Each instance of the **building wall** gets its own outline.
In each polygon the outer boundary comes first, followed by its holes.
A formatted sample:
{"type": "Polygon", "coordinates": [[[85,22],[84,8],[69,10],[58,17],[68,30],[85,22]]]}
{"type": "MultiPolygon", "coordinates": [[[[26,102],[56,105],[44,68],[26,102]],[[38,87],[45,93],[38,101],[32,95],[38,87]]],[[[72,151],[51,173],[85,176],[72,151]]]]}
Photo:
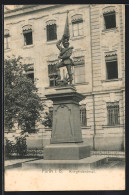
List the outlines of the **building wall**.
{"type": "MultiPolygon", "coordinates": [[[[99,5],[77,5],[46,5],[32,6],[27,8],[19,9],[5,13],[5,21],[4,28],[10,30],[10,49],[5,51],[5,57],[9,55],[15,54],[16,56],[20,55],[24,58],[26,63],[34,63],[34,75],[38,80],[34,81],[39,89],[40,94],[45,100],[45,87],[49,87],[48,68],[48,64],[52,61],[56,60],[59,54],[59,52],[55,45],[57,40],[47,42],[46,37],[46,22],[50,20],[56,20],[57,28],[57,39],[59,40],[63,34],[66,17],[66,11],[69,10],[70,43],[74,48],[72,57],[80,56],[83,55],[85,60],[85,82],[81,84],[75,84],[77,91],[86,95],[86,99],[79,103],[86,105],[86,110],[87,126],[82,128],[83,140],[91,145],[94,150],[122,150],[124,147],[125,100],[125,93],[124,89],[125,85],[125,66],[124,62],[125,60],[124,56],[125,52],[124,49],[125,41],[124,34],[125,30],[124,15],[124,5],[119,4],[113,5],[105,4],[99,5]],[[115,52],[117,54],[118,68],[118,79],[110,80],[106,80],[106,68],[105,57],[106,53],[115,52]],[[115,102],[119,102],[120,125],[112,127],[107,125],[107,102],[115,102]],[[71,17],[76,14],[82,14],[83,18],[83,36],[77,37],[73,37],[72,32],[72,24],[71,17]],[[116,14],[116,28],[108,30],[104,30],[104,21],[103,14],[105,10],[111,10],[114,9],[116,14]],[[24,46],[22,27],[27,24],[31,24],[33,29],[33,45],[28,46],[24,46]]],[[[33,147],[41,147],[43,145],[49,144],[51,132],[50,130],[45,131],[45,129],[40,125],[40,132],[34,136],[29,136],[28,141],[28,146],[33,147]],[[32,144],[33,140],[35,139],[35,144],[32,144]],[[41,141],[43,136],[43,142],[41,141]]],[[[51,105],[51,101],[46,104],[51,105]]]]}

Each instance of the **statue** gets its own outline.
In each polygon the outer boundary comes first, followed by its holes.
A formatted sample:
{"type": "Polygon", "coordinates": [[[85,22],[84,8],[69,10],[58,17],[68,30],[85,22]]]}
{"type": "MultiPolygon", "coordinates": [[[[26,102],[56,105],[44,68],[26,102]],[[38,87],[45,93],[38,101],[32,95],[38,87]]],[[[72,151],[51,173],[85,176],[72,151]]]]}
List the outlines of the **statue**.
{"type": "Polygon", "coordinates": [[[71,66],[74,66],[74,64],[71,58],[69,57],[72,55],[72,51],[73,47],[71,47],[73,46],[69,47],[69,31],[68,16],[68,11],[67,13],[66,23],[65,26],[64,33],[61,40],[58,41],[56,45],[57,47],[60,51],[60,55],[57,57],[62,60],[61,61],[60,63],[56,65],[57,75],[58,75],[57,80],[60,80],[60,73],[59,68],[62,67],[66,66],[67,70],[69,76],[67,80],[67,84],[69,81],[71,85],[72,83],[73,78],[71,70],[71,66]],[[62,42],[63,48],[61,45],[62,42]]]}
{"type": "Polygon", "coordinates": [[[63,35],[62,39],[58,41],[56,45],[57,47],[60,51],[60,55],[57,57],[62,60],[56,67],[57,69],[58,78],[60,78],[59,72],[59,68],[62,67],[66,66],[68,73],[69,77],[68,80],[70,83],[71,84],[72,84],[73,76],[72,78],[71,66],[74,66],[74,64],[71,58],[69,57],[72,55],[72,51],[73,47],[69,47],[69,40],[68,36],[64,35],[63,35]],[[61,42],[63,45],[63,47],[60,46],[61,42]]]}

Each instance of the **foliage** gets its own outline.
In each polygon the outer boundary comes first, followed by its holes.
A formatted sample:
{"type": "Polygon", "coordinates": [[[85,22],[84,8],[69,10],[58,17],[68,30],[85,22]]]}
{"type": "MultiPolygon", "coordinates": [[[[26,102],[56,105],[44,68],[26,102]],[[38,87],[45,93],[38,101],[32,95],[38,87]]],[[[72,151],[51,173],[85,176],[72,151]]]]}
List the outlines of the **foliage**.
{"type": "Polygon", "coordinates": [[[43,105],[41,99],[38,95],[37,93],[38,91],[36,87],[30,78],[27,78],[26,73],[25,75],[26,67],[27,65],[22,63],[22,58],[20,57],[16,58],[15,56],[11,58],[9,56],[4,62],[4,94],[5,92],[4,101],[4,111],[5,127],[8,131],[9,130],[13,128],[15,124],[18,124],[19,128],[21,129],[23,133],[26,132],[30,133],[32,128],[35,124],[35,121],[39,121],[41,118],[41,112],[43,109],[43,105]]]}
{"type": "Polygon", "coordinates": [[[6,138],[5,151],[5,157],[10,157],[14,154],[18,154],[17,155],[22,157],[26,155],[27,154],[27,150],[26,139],[25,137],[17,137],[16,139],[16,143],[13,143],[13,141],[11,141],[7,139],[6,138]]]}
{"type": "Polygon", "coordinates": [[[46,127],[52,128],[52,121],[53,113],[49,111],[50,112],[45,112],[44,120],[43,120],[42,124],[46,127]]]}
{"type": "Polygon", "coordinates": [[[13,152],[13,144],[10,140],[6,139],[5,150],[5,156],[7,157],[11,156],[11,155],[13,152]]]}
{"type": "Polygon", "coordinates": [[[16,140],[15,150],[17,154],[17,155],[22,156],[26,155],[27,154],[27,150],[26,139],[25,137],[17,137],[16,140]]]}

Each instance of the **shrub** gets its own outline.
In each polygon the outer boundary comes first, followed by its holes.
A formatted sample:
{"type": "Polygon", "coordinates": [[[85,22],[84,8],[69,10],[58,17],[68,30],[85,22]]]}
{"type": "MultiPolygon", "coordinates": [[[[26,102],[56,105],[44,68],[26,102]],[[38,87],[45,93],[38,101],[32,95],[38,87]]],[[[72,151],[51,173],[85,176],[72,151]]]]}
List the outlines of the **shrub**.
{"type": "Polygon", "coordinates": [[[6,139],[5,152],[5,157],[10,157],[12,154],[14,150],[14,147],[13,142],[7,139],[6,139]]]}
{"type": "Polygon", "coordinates": [[[22,157],[26,155],[27,154],[27,150],[26,139],[25,137],[17,137],[16,140],[15,149],[15,153],[16,151],[17,155],[22,157]]]}

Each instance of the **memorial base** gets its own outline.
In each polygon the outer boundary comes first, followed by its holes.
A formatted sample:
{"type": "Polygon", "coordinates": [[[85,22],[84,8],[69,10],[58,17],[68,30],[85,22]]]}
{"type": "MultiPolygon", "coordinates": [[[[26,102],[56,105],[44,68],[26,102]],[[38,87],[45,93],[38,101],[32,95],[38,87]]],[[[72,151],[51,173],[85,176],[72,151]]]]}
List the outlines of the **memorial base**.
{"type": "Polygon", "coordinates": [[[47,160],[77,160],[85,158],[90,156],[90,146],[87,145],[82,143],[73,143],[67,144],[69,143],[64,143],[62,144],[51,144],[45,147],[44,152],[44,159],[47,160]]]}
{"type": "Polygon", "coordinates": [[[101,167],[106,163],[107,165],[108,159],[108,158],[102,155],[98,156],[94,156],[93,154],[93,156],[82,159],[76,160],[50,160],[40,159],[23,163],[22,163],[21,167],[22,165],[23,170],[31,170],[38,169],[38,170],[42,169],[42,172],[49,173],[57,173],[68,170],[70,174],[71,173],[77,173],[75,172],[79,170],[80,174],[82,169],[82,173],[83,173],[88,170],[96,169],[98,166],[99,168],[101,167]]]}
{"type": "Polygon", "coordinates": [[[50,142],[51,143],[50,145],[45,147],[44,152],[44,159],[47,160],[77,160],[85,158],[90,156],[90,146],[83,143],[82,136],[80,121],[80,113],[79,102],[83,100],[85,96],[77,92],[74,86],[68,86],[64,87],[58,87],[54,89],[54,91],[49,90],[46,94],[47,99],[53,101],[53,117],[52,134],[50,142]]]}

